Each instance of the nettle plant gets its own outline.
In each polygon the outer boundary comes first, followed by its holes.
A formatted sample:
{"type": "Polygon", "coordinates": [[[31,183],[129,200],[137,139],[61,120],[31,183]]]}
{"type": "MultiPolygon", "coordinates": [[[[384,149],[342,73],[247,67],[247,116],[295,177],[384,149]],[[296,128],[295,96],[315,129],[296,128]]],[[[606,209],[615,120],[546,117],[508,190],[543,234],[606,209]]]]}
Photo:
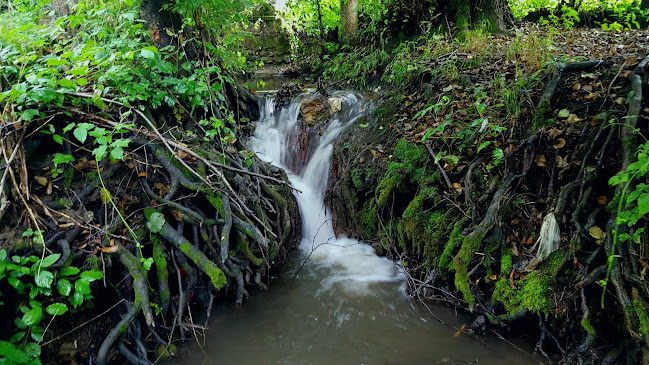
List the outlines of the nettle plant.
{"type": "MultiPolygon", "coordinates": [[[[24,257],[16,255],[10,257],[7,251],[3,249],[0,252],[0,286],[5,283],[14,290],[9,294],[0,292],[0,309],[13,311],[17,309],[13,324],[12,336],[6,341],[0,341],[0,364],[40,364],[40,345],[52,320],[57,316],[61,316],[87,302],[92,299],[90,283],[103,277],[102,272],[95,270],[82,271],[77,267],[68,265],[57,272],[53,267],[61,258],[61,254],[52,254],[42,258],[32,255],[24,257]]],[[[30,237],[35,233],[28,230],[22,236],[30,237]]]]}

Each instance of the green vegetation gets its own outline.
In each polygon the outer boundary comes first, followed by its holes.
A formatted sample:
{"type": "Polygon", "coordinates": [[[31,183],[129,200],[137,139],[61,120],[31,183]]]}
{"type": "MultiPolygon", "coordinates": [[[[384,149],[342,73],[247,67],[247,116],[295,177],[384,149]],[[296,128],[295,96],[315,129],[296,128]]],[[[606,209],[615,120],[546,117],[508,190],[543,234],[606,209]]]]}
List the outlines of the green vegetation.
{"type": "MultiPolygon", "coordinates": [[[[60,316],[70,311],[75,312],[77,308],[81,309],[83,303],[89,303],[93,298],[90,286],[92,282],[100,279],[104,276],[100,271],[92,270],[81,271],[78,267],[64,264],[60,254],[51,254],[42,258],[32,255],[23,257],[16,255],[11,256],[3,248],[0,252],[0,285],[8,284],[10,289],[0,294],[4,298],[0,303],[0,308],[8,312],[17,308],[19,313],[13,321],[15,327],[7,341],[0,339],[0,361],[16,364],[40,364],[41,343],[50,324],[44,325],[43,320],[53,320],[49,316],[53,317],[60,316]]],[[[25,237],[31,236],[30,232],[26,232],[25,237]]]]}

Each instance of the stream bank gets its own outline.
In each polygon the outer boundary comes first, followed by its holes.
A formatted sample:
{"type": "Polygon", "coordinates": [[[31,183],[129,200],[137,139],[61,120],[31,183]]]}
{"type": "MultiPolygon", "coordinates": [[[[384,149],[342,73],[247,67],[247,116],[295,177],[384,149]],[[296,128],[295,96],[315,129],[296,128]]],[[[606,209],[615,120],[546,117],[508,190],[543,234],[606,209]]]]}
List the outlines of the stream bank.
{"type": "Polygon", "coordinates": [[[534,43],[523,32],[514,39],[475,32],[462,45],[439,37],[402,51],[387,67],[367,70],[350,65],[334,67],[361,72],[349,81],[375,85],[382,82],[387,91],[375,112],[346,132],[334,147],[333,178],[327,195],[336,233],[372,243],[377,252],[404,263],[410,294],[422,300],[449,304],[476,317],[468,331],[476,333],[524,333],[536,339],[536,352],[551,362],[560,359],[565,363],[642,363],[647,324],[647,288],[643,272],[647,241],[644,233],[645,219],[629,230],[637,233],[635,242],[618,243],[615,232],[619,228],[614,217],[625,209],[624,194],[612,178],[631,163],[642,164],[645,146],[628,133],[646,134],[646,124],[634,124],[647,119],[646,82],[647,45],[638,32],[629,32],[623,52],[611,48],[596,55],[602,58],[584,62],[577,58],[585,45],[606,41],[607,33],[576,29],[560,51],[567,53],[562,62],[544,66],[538,59],[546,53],[544,44],[534,43]],[[406,59],[410,72],[402,68],[406,59]]]}

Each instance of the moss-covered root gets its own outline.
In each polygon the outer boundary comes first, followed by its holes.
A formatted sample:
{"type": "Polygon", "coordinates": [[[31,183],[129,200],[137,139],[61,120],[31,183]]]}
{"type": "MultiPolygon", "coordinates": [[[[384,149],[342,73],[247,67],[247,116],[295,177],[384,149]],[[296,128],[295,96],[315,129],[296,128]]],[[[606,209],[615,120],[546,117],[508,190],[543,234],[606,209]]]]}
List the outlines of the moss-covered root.
{"type": "Polygon", "coordinates": [[[458,253],[453,260],[453,265],[456,271],[455,278],[455,287],[462,292],[464,299],[469,306],[469,310],[473,311],[475,304],[475,298],[469,289],[468,266],[473,257],[480,247],[486,233],[485,228],[477,227],[480,229],[477,229],[464,238],[462,245],[458,253]]]}
{"type": "Polygon", "coordinates": [[[141,309],[145,317],[146,324],[150,326],[153,325],[153,316],[150,305],[149,296],[149,287],[146,274],[142,265],[138,259],[129,251],[122,246],[121,245],[117,252],[119,258],[123,265],[127,268],[133,279],[133,283],[135,298],[135,307],[141,309]]]}
{"type": "MultiPolygon", "coordinates": [[[[118,338],[127,331],[130,324],[139,310],[135,305],[129,303],[128,308],[128,312],[124,316],[120,322],[110,331],[100,347],[97,354],[96,365],[108,365],[109,357],[109,352],[118,338]]],[[[118,251],[126,251],[121,249],[118,251]]]]}
{"type": "Polygon", "coordinates": [[[159,234],[176,247],[187,257],[196,264],[199,269],[210,277],[212,283],[217,290],[223,287],[226,283],[226,277],[222,270],[219,269],[215,263],[208,259],[208,257],[196,247],[189,242],[185,237],[180,234],[167,223],[166,222],[159,232],[159,234]]]}
{"type": "Polygon", "coordinates": [[[163,315],[166,315],[170,302],[170,292],[168,278],[169,280],[168,264],[163,250],[163,246],[160,241],[156,240],[153,245],[153,258],[155,263],[158,281],[158,294],[163,315]]]}

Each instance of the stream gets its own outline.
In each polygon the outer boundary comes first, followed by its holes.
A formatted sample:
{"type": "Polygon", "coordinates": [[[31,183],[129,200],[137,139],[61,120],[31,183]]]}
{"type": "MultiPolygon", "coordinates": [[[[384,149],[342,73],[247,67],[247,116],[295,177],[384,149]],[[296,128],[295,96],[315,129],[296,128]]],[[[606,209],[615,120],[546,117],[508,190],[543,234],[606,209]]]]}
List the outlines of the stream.
{"type": "MultiPolygon", "coordinates": [[[[361,115],[372,108],[372,98],[354,92],[335,92],[334,96],[342,99],[342,110],[333,116],[321,133],[310,138],[308,155],[300,161],[297,150],[299,96],[287,107],[276,110],[271,97],[264,99],[261,106],[261,117],[247,146],[262,159],[286,170],[292,185],[302,193],[295,193],[301,211],[302,223],[302,241],[280,276],[271,279],[269,292],[254,292],[242,306],[234,308],[230,303],[218,306],[213,310],[205,345],[188,345],[174,364],[427,364],[532,364],[538,362],[494,336],[469,337],[456,329],[471,322],[472,317],[444,306],[430,303],[426,306],[410,298],[405,291],[405,276],[400,267],[388,259],[376,256],[370,245],[345,237],[335,237],[330,219],[331,215],[323,202],[329,176],[334,141],[361,115]]],[[[507,339],[530,352],[529,338],[507,339]]]]}

